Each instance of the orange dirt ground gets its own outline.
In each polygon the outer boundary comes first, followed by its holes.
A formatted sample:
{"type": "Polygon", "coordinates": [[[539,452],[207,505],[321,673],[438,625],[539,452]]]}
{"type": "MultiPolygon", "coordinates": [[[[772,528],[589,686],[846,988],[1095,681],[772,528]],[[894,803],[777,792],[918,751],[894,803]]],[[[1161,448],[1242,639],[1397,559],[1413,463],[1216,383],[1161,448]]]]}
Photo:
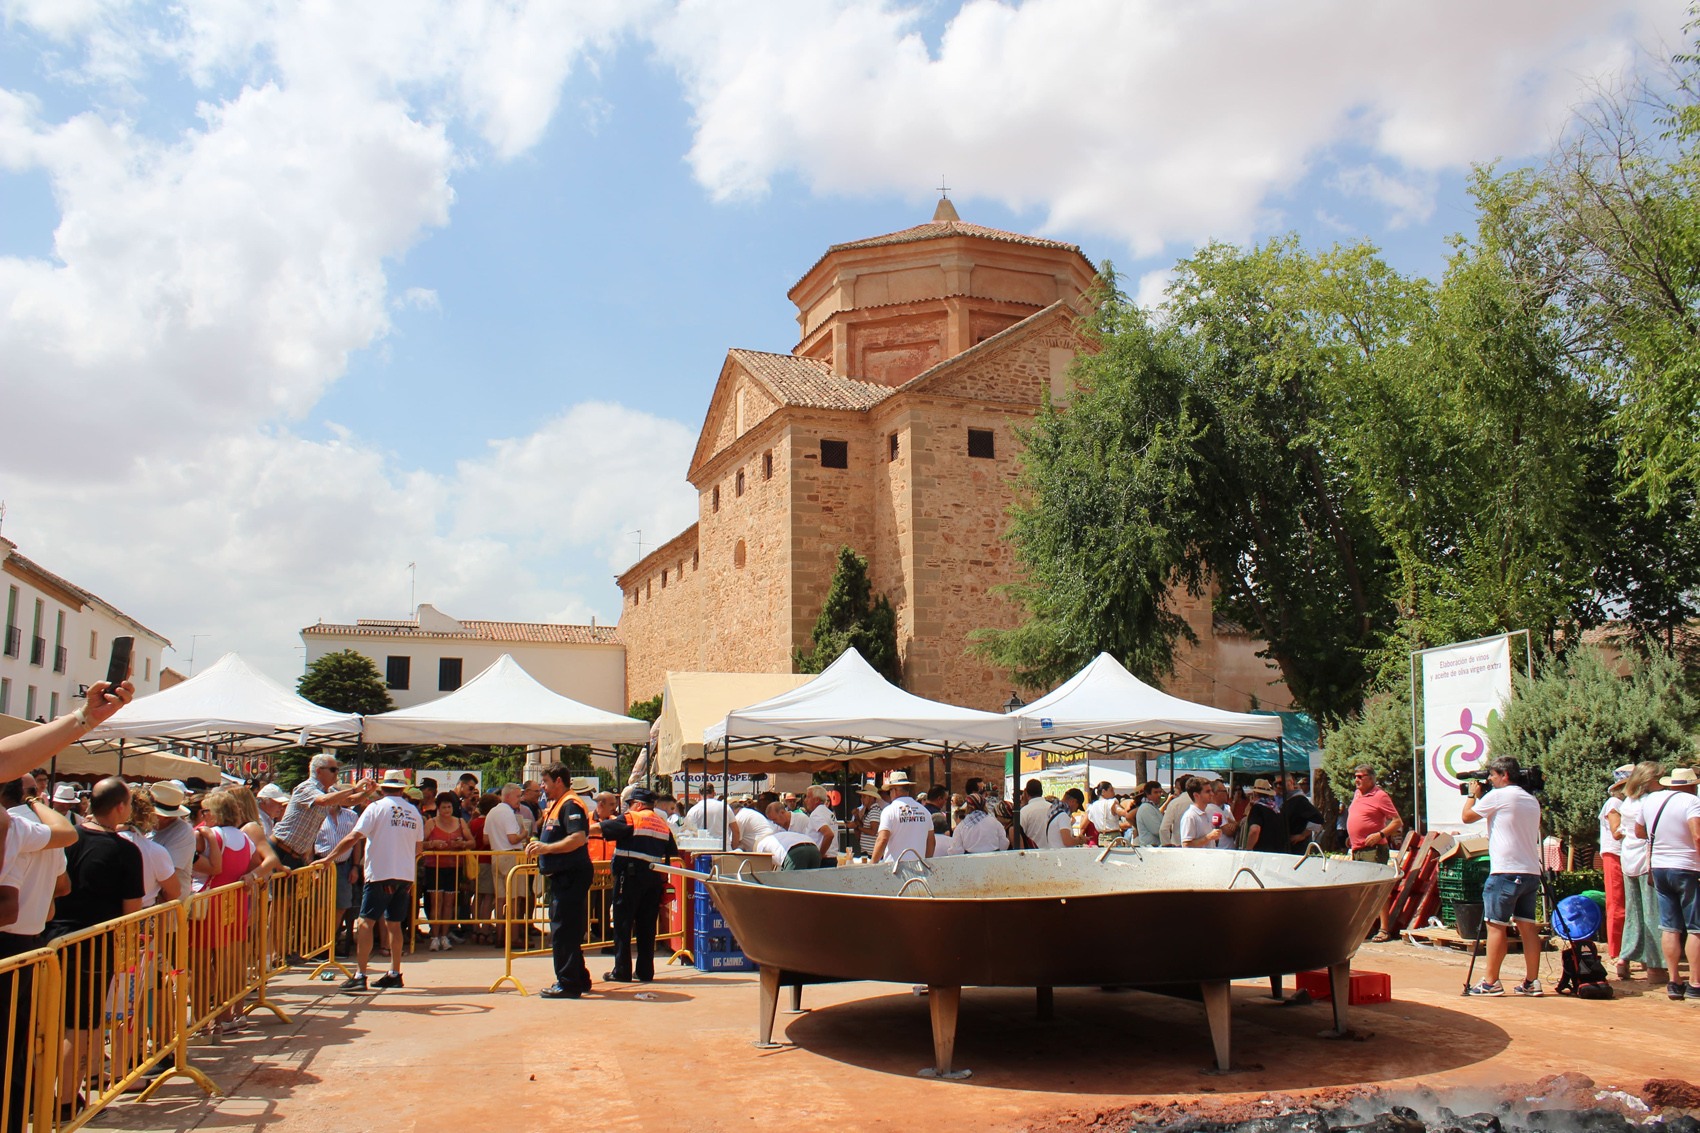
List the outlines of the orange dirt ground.
{"type": "MultiPolygon", "coordinates": [[[[192,1057],[228,1095],[207,1101],[184,1079],[169,1083],[149,1103],[124,1102],[96,1118],[91,1128],[261,1130],[276,1133],[602,1129],[708,1132],[779,1127],[789,1130],[1017,1130],[1078,1128],[1174,1102],[1176,1114],[1282,1093],[1338,1095],[1351,1086],[1493,1089],[1568,1070],[1634,1093],[1647,1078],[1700,1078],[1700,1003],[1672,1003],[1640,984],[1618,985],[1627,994],[1612,1002],[1583,1002],[1551,995],[1558,959],[1544,957],[1548,995],[1541,1000],[1461,998],[1466,958],[1394,944],[1364,946],[1356,967],[1391,975],[1394,1002],[1351,1009],[1353,1027],[1374,1035],[1362,1041],[1327,1041],[1316,1034],[1332,1024],[1329,1005],[1281,1006],[1267,999],[1267,983],[1235,986],[1234,1074],[1212,1076],[1209,1033],[1200,1005],[1142,993],[1059,988],[1053,1021],[1036,1021],[1032,991],[970,988],[963,993],[955,1064],[975,1072],[967,1083],[935,1082],[914,1075],[932,1062],[927,1001],[895,985],[855,983],[805,989],[806,1014],[778,1017],[788,1047],[770,1052],[753,1049],[757,994],[753,975],[711,975],[665,966],[653,985],[622,985],[573,1003],[486,989],[501,972],[501,958],[482,948],[416,956],[405,967],[408,988],[355,998],[292,975],[273,984],[291,1023],[263,1014],[247,1034],[195,1045],[192,1057]]],[[[532,992],[548,983],[546,960],[526,958],[516,969],[532,992]]],[[[607,969],[604,958],[590,958],[593,977],[607,969]]],[[[1521,973],[1514,955],[1505,972],[1521,973]]]]}

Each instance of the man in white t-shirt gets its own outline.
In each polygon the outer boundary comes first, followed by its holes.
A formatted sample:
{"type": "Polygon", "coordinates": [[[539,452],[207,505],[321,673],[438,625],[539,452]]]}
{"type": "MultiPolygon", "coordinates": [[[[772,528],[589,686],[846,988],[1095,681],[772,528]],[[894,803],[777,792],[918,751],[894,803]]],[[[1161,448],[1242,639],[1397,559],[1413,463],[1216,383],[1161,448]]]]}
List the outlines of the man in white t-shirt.
{"type": "Polygon", "coordinates": [[[804,801],[807,823],[805,832],[816,841],[820,848],[824,865],[836,865],[838,846],[837,822],[831,808],[830,797],[825,788],[815,786],[809,788],[804,801]]]}
{"type": "Polygon", "coordinates": [[[914,851],[914,856],[924,859],[934,855],[935,839],[932,813],[912,797],[913,786],[906,771],[896,771],[889,776],[886,783],[891,793],[890,800],[881,812],[878,831],[871,856],[876,861],[896,861],[908,856],[905,851],[914,851]]]}
{"type": "Polygon", "coordinates": [[[1223,837],[1221,827],[1214,823],[1208,809],[1214,796],[1213,784],[1198,777],[1188,781],[1188,807],[1182,814],[1178,823],[1177,836],[1179,845],[1186,848],[1214,848],[1223,837]]]}
{"type": "MultiPolygon", "coordinates": [[[[521,798],[524,790],[520,784],[509,782],[500,791],[501,800],[485,817],[484,833],[492,852],[492,867],[497,916],[503,920],[507,920],[506,905],[509,873],[520,864],[527,836],[522,816],[521,798]]],[[[516,879],[516,901],[525,898],[525,878],[516,879]]]]}
{"type": "Polygon", "coordinates": [[[1523,776],[1517,760],[1502,756],[1489,763],[1487,791],[1479,780],[1472,780],[1472,797],[1463,805],[1462,818],[1465,823],[1487,820],[1490,872],[1483,890],[1484,920],[1487,932],[1486,972],[1483,982],[1468,989],[1470,996],[1503,996],[1499,976],[1508,949],[1510,925],[1515,922],[1523,947],[1527,979],[1512,990],[1520,996],[1542,996],[1539,978],[1541,940],[1536,915],[1542,868],[1539,850],[1541,806],[1521,784],[1523,776]]]}
{"type": "Polygon", "coordinates": [[[705,782],[702,787],[700,800],[688,809],[685,816],[685,823],[718,839],[724,840],[726,825],[726,804],[715,796],[714,784],[705,782]]]}
{"type": "Polygon", "coordinates": [[[1046,845],[1046,831],[1053,818],[1056,805],[1043,797],[1043,787],[1039,780],[1033,779],[1026,784],[1025,790],[1026,802],[1022,805],[1019,815],[1019,825],[1027,846],[1042,848],[1046,845]]]}
{"type": "Polygon", "coordinates": [[[777,825],[762,814],[757,804],[752,803],[732,812],[730,836],[732,849],[744,852],[755,852],[758,842],[770,834],[788,828],[788,818],[785,826],[777,825]]]}
{"type": "Polygon", "coordinates": [[[780,823],[788,821],[790,813],[782,801],[769,804],[767,817],[772,829],[757,842],[754,848],[756,852],[771,855],[776,870],[795,870],[820,868],[822,859],[818,842],[808,834],[780,827],[780,823]]]}
{"type": "Polygon", "coordinates": [[[1637,835],[1649,843],[1653,886],[1658,898],[1663,951],[1670,980],[1666,988],[1669,999],[1700,1000],[1700,983],[1676,981],[1683,952],[1684,933],[1690,981],[1700,980],[1700,796],[1700,775],[1692,768],[1677,768],[1659,781],[1664,790],[1643,797],[1637,816],[1637,835]]]}
{"type": "MultiPolygon", "coordinates": [[[[72,821],[35,794],[34,778],[27,775],[0,785],[0,800],[10,821],[5,837],[3,866],[0,870],[0,889],[15,889],[15,912],[10,923],[0,926],[0,960],[41,946],[41,940],[58,883],[65,870],[64,848],[77,842],[77,833],[72,821]]],[[[14,899],[8,893],[6,904],[14,899]]]]}
{"type": "Polygon", "coordinates": [[[1236,836],[1240,823],[1232,815],[1229,789],[1225,781],[1215,780],[1211,801],[1204,811],[1210,818],[1213,826],[1222,832],[1215,844],[1216,848],[1230,850],[1236,848],[1236,836]]]}
{"type": "Polygon", "coordinates": [[[419,811],[401,794],[408,786],[404,771],[390,769],[379,783],[383,796],[366,806],[354,829],[331,850],[333,858],[364,842],[365,879],[359,916],[355,922],[357,974],[342,983],[341,989],[348,992],[368,991],[367,974],[374,925],[383,920],[390,954],[390,970],[371,985],[380,989],[404,987],[400,969],[403,946],[402,935],[416,873],[419,848],[423,839],[423,822],[419,811]]]}

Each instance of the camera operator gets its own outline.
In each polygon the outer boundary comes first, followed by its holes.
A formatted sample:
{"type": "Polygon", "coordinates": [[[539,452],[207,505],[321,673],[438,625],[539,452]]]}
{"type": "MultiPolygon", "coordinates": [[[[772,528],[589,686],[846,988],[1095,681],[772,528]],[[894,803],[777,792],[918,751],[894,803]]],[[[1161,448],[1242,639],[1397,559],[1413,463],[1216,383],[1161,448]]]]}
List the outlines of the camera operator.
{"type": "Polygon", "coordinates": [[[1541,804],[1523,787],[1524,775],[1515,759],[1503,756],[1489,763],[1487,791],[1480,780],[1471,781],[1471,798],[1463,804],[1462,817],[1467,824],[1486,818],[1488,829],[1490,873],[1483,890],[1484,918],[1487,930],[1486,979],[1467,990],[1470,996],[1501,996],[1505,993],[1498,977],[1508,950],[1510,924],[1515,921],[1523,947],[1527,979],[1512,990],[1521,996],[1542,996],[1539,974],[1541,942],[1536,916],[1542,869],[1539,853],[1541,804]]]}

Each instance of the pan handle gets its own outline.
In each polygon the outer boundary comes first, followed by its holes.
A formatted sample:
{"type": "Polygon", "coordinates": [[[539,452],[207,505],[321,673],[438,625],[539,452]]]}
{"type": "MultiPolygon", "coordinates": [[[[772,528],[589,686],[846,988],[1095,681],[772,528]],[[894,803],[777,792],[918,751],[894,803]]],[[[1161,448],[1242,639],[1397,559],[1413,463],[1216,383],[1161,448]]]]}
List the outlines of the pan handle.
{"type": "Polygon", "coordinates": [[[932,869],[920,854],[912,848],[906,848],[899,855],[892,865],[891,872],[893,876],[897,874],[905,856],[912,854],[920,867],[928,870],[932,869]]]}
{"type": "Polygon", "coordinates": [[[1329,859],[1314,840],[1306,844],[1306,848],[1299,861],[1292,868],[1296,871],[1313,855],[1321,859],[1324,873],[1329,859]]]}
{"type": "Polygon", "coordinates": [[[1262,881],[1260,877],[1248,866],[1241,866],[1231,880],[1228,888],[1232,890],[1240,875],[1250,875],[1257,883],[1262,890],[1268,888],[1262,881]]]}
{"type": "Polygon", "coordinates": [[[919,883],[923,888],[930,899],[935,897],[924,877],[917,875],[907,879],[900,888],[898,895],[900,897],[904,896],[908,887],[913,884],[919,883]]]}
{"type": "Polygon", "coordinates": [[[1129,845],[1124,839],[1116,838],[1104,846],[1097,858],[1098,863],[1103,863],[1112,852],[1131,852],[1142,859],[1141,847],[1129,845]]]}

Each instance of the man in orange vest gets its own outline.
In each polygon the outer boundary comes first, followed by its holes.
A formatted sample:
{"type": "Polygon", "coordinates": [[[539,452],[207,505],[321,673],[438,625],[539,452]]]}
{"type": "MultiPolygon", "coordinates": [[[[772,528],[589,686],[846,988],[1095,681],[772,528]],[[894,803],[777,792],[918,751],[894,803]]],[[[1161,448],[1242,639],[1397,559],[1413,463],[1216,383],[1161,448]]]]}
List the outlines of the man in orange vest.
{"type": "Polygon", "coordinates": [[[651,867],[666,864],[677,852],[672,829],[664,817],[653,809],[655,795],[643,787],[631,792],[627,814],[600,822],[601,835],[614,847],[611,868],[613,884],[612,922],[615,943],[614,968],[603,977],[609,982],[652,982],[654,975],[653,953],[659,914],[667,886],[667,877],[651,867]],[[632,938],[635,932],[637,943],[635,963],[632,952],[632,938]]]}
{"type": "Polygon", "coordinates": [[[526,847],[527,856],[538,861],[539,872],[547,879],[553,965],[557,982],[540,993],[541,998],[578,999],[592,987],[582,952],[587,924],[587,898],[594,870],[586,849],[590,823],[587,808],[570,790],[567,766],[558,762],[543,770],[543,786],[549,801],[535,837],[526,847]]]}

